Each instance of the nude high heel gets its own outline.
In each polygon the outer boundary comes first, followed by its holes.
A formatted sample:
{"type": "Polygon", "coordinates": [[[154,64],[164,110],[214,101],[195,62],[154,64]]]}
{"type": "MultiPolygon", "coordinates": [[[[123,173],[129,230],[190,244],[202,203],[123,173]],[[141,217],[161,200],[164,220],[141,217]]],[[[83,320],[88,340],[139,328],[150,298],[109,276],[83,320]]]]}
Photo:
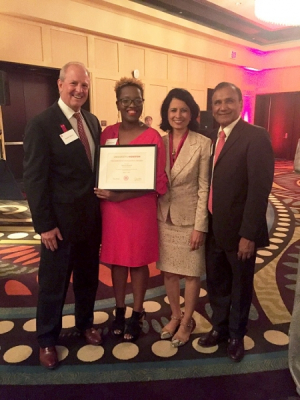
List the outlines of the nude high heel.
{"type": "Polygon", "coordinates": [[[193,318],[192,318],[188,324],[180,323],[180,326],[185,326],[183,327],[189,328],[190,331],[188,339],[185,341],[183,341],[178,338],[174,338],[171,343],[174,348],[180,347],[184,345],[189,341],[191,333],[192,333],[196,326],[196,324],[193,318]]]}
{"type": "Polygon", "coordinates": [[[161,332],[160,338],[163,340],[172,338],[174,334],[175,334],[178,329],[180,325],[181,319],[182,321],[183,314],[181,314],[180,317],[171,316],[171,320],[179,321],[174,331],[168,331],[167,329],[163,328],[161,332]]]}

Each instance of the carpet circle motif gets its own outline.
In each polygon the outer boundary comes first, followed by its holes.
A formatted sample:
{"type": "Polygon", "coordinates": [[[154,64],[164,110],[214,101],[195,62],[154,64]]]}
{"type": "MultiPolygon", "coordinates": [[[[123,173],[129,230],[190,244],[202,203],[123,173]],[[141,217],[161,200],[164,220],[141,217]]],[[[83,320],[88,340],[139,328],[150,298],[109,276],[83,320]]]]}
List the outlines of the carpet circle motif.
{"type": "MultiPolygon", "coordinates": [[[[257,252],[253,300],[250,310],[248,332],[244,339],[246,352],[244,360],[238,365],[231,362],[226,356],[226,343],[207,349],[198,345],[199,334],[210,330],[211,309],[207,295],[205,276],[202,277],[202,286],[194,316],[196,326],[188,343],[181,348],[173,348],[169,340],[160,340],[161,329],[168,323],[171,314],[162,279],[153,264],[149,266],[150,280],[144,304],[147,315],[140,338],[134,343],[127,343],[113,338],[109,330],[116,311],[110,275],[109,266],[100,265],[99,284],[95,306],[94,321],[104,340],[103,345],[96,347],[87,345],[74,327],[74,300],[71,280],[63,313],[63,327],[57,349],[62,366],[51,372],[51,382],[59,382],[62,369],[65,383],[91,383],[154,380],[162,379],[161,371],[164,370],[163,379],[173,379],[187,377],[230,374],[273,370],[287,367],[288,332],[292,309],[300,247],[300,187],[295,184],[296,176],[289,170],[277,168],[274,187],[270,196],[267,216],[271,245],[257,252]]],[[[6,212],[0,215],[6,221],[19,215],[19,225],[3,225],[0,229],[0,291],[1,295],[0,322],[0,384],[49,383],[49,373],[39,366],[37,346],[35,336],[35,310],[38,287],[37,282],[40,236],[33,231],[28,213],[28,207],[13,205],[0,208],[6,212]]],[[[126,318],[131,316],[133,298],[129,284],[126,296],[126,318]]],[[[184,311],[184,282],[181,282],[181,306],[184,311]]]]}

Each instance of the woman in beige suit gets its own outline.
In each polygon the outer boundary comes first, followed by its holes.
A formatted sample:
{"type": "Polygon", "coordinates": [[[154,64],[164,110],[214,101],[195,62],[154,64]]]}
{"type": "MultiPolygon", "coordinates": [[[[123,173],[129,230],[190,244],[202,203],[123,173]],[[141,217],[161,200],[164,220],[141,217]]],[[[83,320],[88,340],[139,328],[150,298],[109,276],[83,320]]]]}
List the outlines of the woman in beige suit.
{"type": "Polygon", "coordinates": [[[172,338],[172,347],[178,347],[187,343],[195,324],[192,315],[199,297],[200,285],[200,277],[205,271],[204,248],[205,233],[208,227],[207,204],[209,184],[208,176],[211,140],[194,131],[200,126],[196,120],[199,109],[197,104],[190,93],[183,89],[172,89],[168,94],[161,107],[161,114],[162,120],[160,128],[168,133],[163,137],[166,149],[167,157],[166,170],[169,182],[167,193],[160,197],[158,205],[158,214],[160,237],[160,259],[156,266],[164,273],[164,281],[171,308],[171,320],[162,330],[160,339],[167,339],[172,338]],[[180,303],[180,280],[183,276],[185,280],[185,302],[184,313],[181,312],[180,303]]]}

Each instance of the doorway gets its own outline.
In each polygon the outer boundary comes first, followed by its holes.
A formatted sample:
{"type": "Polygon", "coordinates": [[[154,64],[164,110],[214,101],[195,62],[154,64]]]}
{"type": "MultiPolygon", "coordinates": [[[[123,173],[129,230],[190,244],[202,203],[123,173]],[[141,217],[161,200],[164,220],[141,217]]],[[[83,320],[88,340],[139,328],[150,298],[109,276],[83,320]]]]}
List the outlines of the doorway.
{"type": "Polygon", "coordinates": [[[43,111],[58,99],[58,92],[56,83],[59,73],[58,69],[45,68],[27,65],[4,62],[0,62],[0,70],[6,72],[7,76],[10,98],[10,105],[2,105],[2,115],[5,144],[6,162],[14,177],[18,182],[22,182],[23,168],[23,140],[24,132],[27,122],[36,115],[43,111]]]}
{"type": "Polygon", "coordinates": [[[300,120],[298,116],[300,107],[300,92],[287,92],[283,93],[278,93],[259,95],[256,96],[255,114],[254,123],[265,128],[270,134],[270,135],[275,156],[278,159],[293,160],[295,155],[297,144],[300,137],[300,120]]]}

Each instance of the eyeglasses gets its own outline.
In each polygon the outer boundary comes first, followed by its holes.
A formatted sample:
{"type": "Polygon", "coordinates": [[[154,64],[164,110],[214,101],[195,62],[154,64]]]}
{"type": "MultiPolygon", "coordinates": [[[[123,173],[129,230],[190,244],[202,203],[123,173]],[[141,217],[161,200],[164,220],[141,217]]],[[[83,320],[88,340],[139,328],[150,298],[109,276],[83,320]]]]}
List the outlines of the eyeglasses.
{"type": "Polygon", "coordinates": [[[132,99],[128,98],[124,98],[117,100],[123,105],[121,106],[127,107],[131,105],[131,103],[134,103],[135,106],[141,106],[143,104],[144,100],[145,99],[139,98],[132,99]]]}

